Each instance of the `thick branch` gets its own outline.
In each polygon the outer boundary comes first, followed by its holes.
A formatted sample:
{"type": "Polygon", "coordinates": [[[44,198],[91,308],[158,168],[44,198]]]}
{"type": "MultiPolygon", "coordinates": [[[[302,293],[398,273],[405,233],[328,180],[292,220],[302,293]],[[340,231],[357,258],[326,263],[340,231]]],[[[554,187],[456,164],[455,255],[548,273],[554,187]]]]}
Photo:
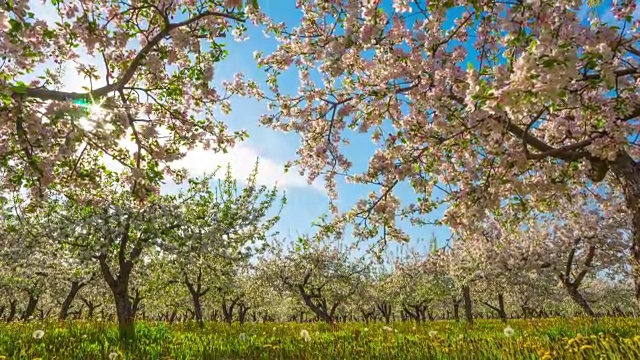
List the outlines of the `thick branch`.
{"type": "Polygon", "coordinates": [[[22,88],[14,87],[14,92],[19,93],[24,93],[27,97],[45,100],[61,101],[80,100],[89,98],[95,100],[105,96],[110,93],[122,89],[133,77],[147,55],[172,31],[181,27],[189,25],[203,18],[210,16],[216,16],[234,20],[242,23],[244,20],[233,15],[217,12],[209,11],[205,11],[184,21],[167,25],[164,29],[150,39],[148,43],[141,49],[132,61],[130,66],[124,74],[118,81],[97,89],[84,93],[57,91],[41,88],[22,88]]]}

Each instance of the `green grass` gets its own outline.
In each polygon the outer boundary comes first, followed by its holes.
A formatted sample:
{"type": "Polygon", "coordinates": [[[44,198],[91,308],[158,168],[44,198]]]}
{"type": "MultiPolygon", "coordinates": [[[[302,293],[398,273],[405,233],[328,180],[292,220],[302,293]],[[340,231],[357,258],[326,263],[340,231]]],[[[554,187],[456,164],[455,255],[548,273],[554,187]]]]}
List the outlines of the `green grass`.
{"type": "Polygon", "coordinates": [[[473,328],[452,322],[432,322],[425,324],[399,323],[391,325],[392,330],[384,329],[384,324],[340,324],[335,330],[323,323],[305,324],[292,323],[282,324],[250,324],[229,326],[210,322],[203,330],[192,324],[137,323],[137,337],[128,355],[120,349],[117,330],[114,325],[97,322],[39,323],[15,323],[0,325],[0,359],[4,356],[8,359],[108,359],[110,353],[118,352],[118,358],[137,359],[601,359],[640,359],[640,323],[635,319],[608,318],[595,320],[579,319],[513,320],[508,323],[516,331],[512,337],[506,337],[503,332],[505,326],[497,321],[479,320],[473,328]],[[310,333],[311,341],[305,342],[299,333],[304,329],[310,333]],[[43,330],[46,334],[40,339],[33,339],[34,330],[43,330]],[[246,339],[241,339],[240,333],[246,334],[246,339]]]}

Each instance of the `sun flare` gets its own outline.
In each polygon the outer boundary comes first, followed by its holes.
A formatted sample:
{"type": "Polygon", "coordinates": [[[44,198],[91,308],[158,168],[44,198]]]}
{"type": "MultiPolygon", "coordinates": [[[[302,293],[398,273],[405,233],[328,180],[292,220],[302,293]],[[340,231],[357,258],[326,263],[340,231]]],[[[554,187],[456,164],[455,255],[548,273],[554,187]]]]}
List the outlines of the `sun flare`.
{"type": "Polygon", "coordinates": [[[102,117],[106,114],[106,110],[100,106],[102,105],[98,103],[94,103],[90,105],[89,105],[87,109],[89,113],[89,117],[96,120],[102,117]]]}

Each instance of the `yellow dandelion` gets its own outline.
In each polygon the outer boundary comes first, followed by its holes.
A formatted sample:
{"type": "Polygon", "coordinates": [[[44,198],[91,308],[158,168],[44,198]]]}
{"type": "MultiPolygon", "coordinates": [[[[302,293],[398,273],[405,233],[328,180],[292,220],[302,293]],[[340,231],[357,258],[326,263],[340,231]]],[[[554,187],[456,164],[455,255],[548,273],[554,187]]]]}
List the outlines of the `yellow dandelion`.
{"type": "Polygon", "coordinates": [[[586,350],[593,349],[593,346],[589,345],[584,345],[580,347],[580,350],[581,352],[586,350]]]}

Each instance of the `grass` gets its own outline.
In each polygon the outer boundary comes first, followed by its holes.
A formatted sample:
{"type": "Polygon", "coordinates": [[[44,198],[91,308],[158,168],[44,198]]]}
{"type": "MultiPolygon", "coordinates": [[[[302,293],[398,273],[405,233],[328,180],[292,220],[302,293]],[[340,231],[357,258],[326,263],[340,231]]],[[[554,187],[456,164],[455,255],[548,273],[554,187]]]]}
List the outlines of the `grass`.
{"type": "Polygon", "coordinates": [[[128,354],[123,354],[119,345],[117,331],[114,325],[99,322],[37,323],[13,323],[0,325],[0,358],[13,359],[108,359],[111,353],[119,359],[402,359],[640,359],[640,323],[637,319],[617,318],[577,319],[512,320],[508,323],[516,332],[509,338],[503,332],[504,324],[491,320],[479,320],[473,328],[457,323],[440,321],[417,325],[410,323],[396,323],[387,328],[381,323],[356,323],[340,324],[336,330],[323,323],[250,324],[230,326],[218,323],[209,323],[203,330],[192,324],[138,323],[136,339],[128,354]],[[299,334],[303,329],[308,331],[311,339],[308,343],[299,334]],[[33,332],[43,329],[44,337],[35,340],[33,332]]]}

